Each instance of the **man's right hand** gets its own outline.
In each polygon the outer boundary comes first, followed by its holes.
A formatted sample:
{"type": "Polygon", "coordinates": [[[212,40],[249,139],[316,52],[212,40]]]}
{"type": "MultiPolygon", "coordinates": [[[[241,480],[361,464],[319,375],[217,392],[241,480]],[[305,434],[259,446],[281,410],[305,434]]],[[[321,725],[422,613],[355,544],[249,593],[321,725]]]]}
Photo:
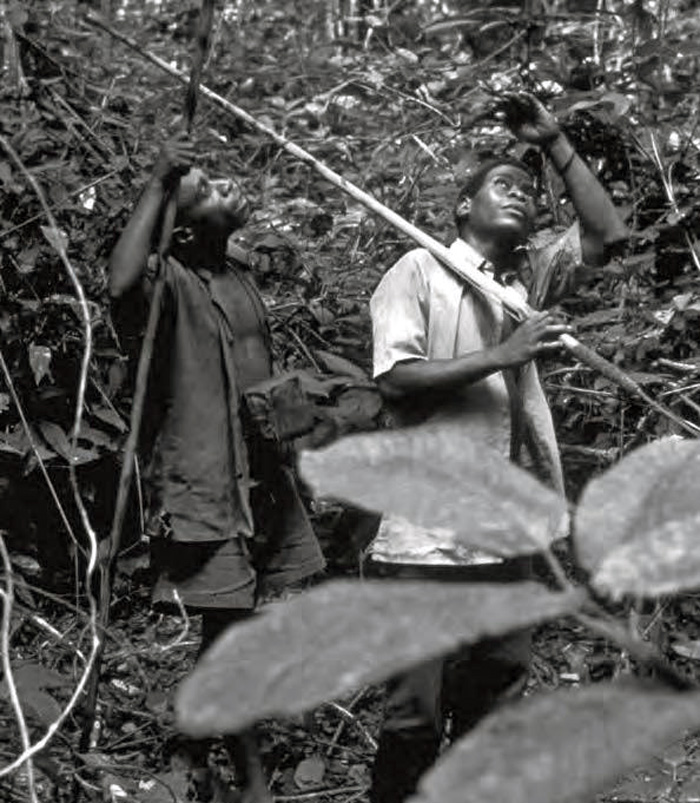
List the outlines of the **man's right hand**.
{"type": "Polygon", "coordinates": [[[195,160],[196,155],[194,144],[186,134],[179,134],[166,141],[161,148],[153,170],[153,179],[165,186],[170,186],[179,178],[189,172],[195,160]]]}
{"type": "Polygon", "coordinates": [[[549,312],[535,312],[515,329],[508,339],[503,342],[498,348],[505,367],[516,367],[538,357],[545,353],[558,350],[562,346],[558,341],[560,334],[572,332],[571,327],[560,322],[549,312]]]}

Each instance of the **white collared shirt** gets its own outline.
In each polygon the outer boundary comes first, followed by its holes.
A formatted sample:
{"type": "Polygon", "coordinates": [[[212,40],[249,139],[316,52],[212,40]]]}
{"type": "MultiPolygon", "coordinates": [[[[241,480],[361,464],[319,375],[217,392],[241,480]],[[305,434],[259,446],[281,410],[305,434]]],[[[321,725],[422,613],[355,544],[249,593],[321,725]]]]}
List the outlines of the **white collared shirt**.
{"type": "MultiPolygon", "coordinates": [[[[495,346],[507,337],[512,324],[506,317],[501,303],[476,293],[424,249],[414,249],[401,258],[384,276],[371,298],[370,307],[373,325],[374,376],[379,378],[399,362],[411,360],[448,359],[495,346]]],[[[551,415],[533,362],[518,370],[517,386],[514,372],[496,372],[449,395],[443,394],[418,409],[404,409],[396,415],[399,426],[422,422],[438,423],[454,429],[455,438],[475,439],[511,458],[513,410],[516,404],[533,449],[532,462],[543,465],[549,480],[558,490],[563,490],[561,468],[551,415]]],[[[453,534],[443,530],[426,530],[386,513],[370,552],[375,560],[404,563],[467,565],[498,560],[458,545],[453,534]]],[[[569,230],[559,240],[561,248],[550,244],[528,253],[535,282],[539,288],[551,286],[554,270],[560,275],[580,261],[578,226],[569,230]]],[[[465,265],[493,274],[493,267],[468,243],[458,238],[449,248],[453,256],[465,265]]],[[[511,285],[524,297],[528,296],[525,286],[516,278],[511,285]]]]}

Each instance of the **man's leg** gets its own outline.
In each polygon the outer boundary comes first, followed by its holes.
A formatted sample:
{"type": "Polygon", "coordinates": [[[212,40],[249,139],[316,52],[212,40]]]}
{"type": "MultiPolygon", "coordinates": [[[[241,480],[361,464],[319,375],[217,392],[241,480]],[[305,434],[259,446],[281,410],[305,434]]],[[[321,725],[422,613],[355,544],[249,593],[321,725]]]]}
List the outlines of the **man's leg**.
{"type": "Polygon", "coordinates": [[[448,661],[445,673],[445,712],[451,714],[451,737],[453,741],[460,738],[479,723],[482,718],[491,713],[501,704],[520,696],[527,681],[531,659],[531,628],[496,639],[484,639],[448,661]]]}
{"type": "Polygon", "coordinates": [[[443,660],[428,662],[388,682],[385,717],[372,772],[372,784],[369,796],[371,803],[401,803],[415,791],[419,778],[432,764],[437,756],[441,738],[442,722],[440,714],[440,698],[443,660]]]}
{"type": "MultiPolygon", "coordinates": [[[[525,628],[497,638],[485,639],[461,650],[445,664],[443,710],[451,715],[451,736],[454,741],[476,726],[482,718],[496,709],[499,704],[518,697],[524,689],[529,674],[532,657],[532,628],[525,628]]],[[[505,587],[509,584],[533,579],[538,576],[538,570],[530,557],[511,559],[495,566],[487,565],[469,568],[466,575],[471,583],[502,583],[505,587]]]]}
{"type": "MultiPolygon", "coordinates": [[[[191,614],[202,614],[202,634],[196,661],[198,662],[216,639],[230,626],[244,620],[252,614],[255,601],[256,576],[248,555],[247,545],[239,539],[218,542],[186,543],[167,541],[155,541],[153,555],[158,574],[154,592],[154,602],[157,608],[172,612],[178,611],[175,600],[179,600],[191,614]]],[[[216,779],[210,771],[208,758],[213,739],[185,739],[179,737],[173,756],[177,764],[189,769],[200,800],[210,800],[216,779]]],[[[242,784],[249,776],[239,759],[239,752],[230,752],[237,779],[242,784]]]]}

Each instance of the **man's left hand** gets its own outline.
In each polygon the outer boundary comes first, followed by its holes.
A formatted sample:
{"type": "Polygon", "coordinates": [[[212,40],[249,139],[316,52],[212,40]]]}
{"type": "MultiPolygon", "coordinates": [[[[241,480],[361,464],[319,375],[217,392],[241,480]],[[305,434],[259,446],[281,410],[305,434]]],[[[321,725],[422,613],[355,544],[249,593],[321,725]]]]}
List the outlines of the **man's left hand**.
{"type": "Polygon", "coordinates": [[[519,140],[543,147],[552,143],[560,134],[561,130],[556,119],[537,98],[526,92],[506,93],[503,97],[501,109],[505,116],[505,122],[519,140]]]}

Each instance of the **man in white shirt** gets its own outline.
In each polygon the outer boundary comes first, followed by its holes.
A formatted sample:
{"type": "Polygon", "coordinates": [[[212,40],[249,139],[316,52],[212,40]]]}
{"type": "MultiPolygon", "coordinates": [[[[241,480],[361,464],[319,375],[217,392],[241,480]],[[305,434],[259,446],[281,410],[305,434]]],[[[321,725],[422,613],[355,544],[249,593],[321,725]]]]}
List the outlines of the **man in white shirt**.
{"type": "MultiPolygon", "coordinates": [[[[393,409],[398,426],[430,422],[451,428],[455,438],[476,439],[527,468],[563,494],[563,480],[551,414],[533,360],[557,347],[557,337],[568,329],[547,312],[537,312],[516,328],[499,302],[478,294],[423,249],[414,249],[397,262],[382,279],[370,302],[373,323],[374,377],[393,409]]],[[[506,122],[519,139],[541,147],[560,173],[578,215],[578,223],[545,247],[527,246],[535,222],[537,189],[534,176],[523,162],[506,157],[483,162],[460,192],[455,210],[458,238],[450,248],[455,258],[516,288],[538,310],[570,291],[575,268],[581,264],[602,264],[610,247],[626,238],[626,230],[610,199],[564,135],[554,117],[533,97],[524,93],[508,96],[505,106],[506,122]]],[[[524,685],[530,660],[530,632],[481,642],[444,661],[432,661],[390,682],[385,720],[373,773],[371,803],[399,803],[413,792],[419,776],[435,761],[446,715],[450,717],[452,739],[469,730],[503,698],[524,685]]],[[[431,531],[385,515],[371,549],[372,569],[379,576],[437,579],[460,582],[512,582],[529,577],[529,561],[506,561],[459,546],[447,531],[431,531]]]]}

